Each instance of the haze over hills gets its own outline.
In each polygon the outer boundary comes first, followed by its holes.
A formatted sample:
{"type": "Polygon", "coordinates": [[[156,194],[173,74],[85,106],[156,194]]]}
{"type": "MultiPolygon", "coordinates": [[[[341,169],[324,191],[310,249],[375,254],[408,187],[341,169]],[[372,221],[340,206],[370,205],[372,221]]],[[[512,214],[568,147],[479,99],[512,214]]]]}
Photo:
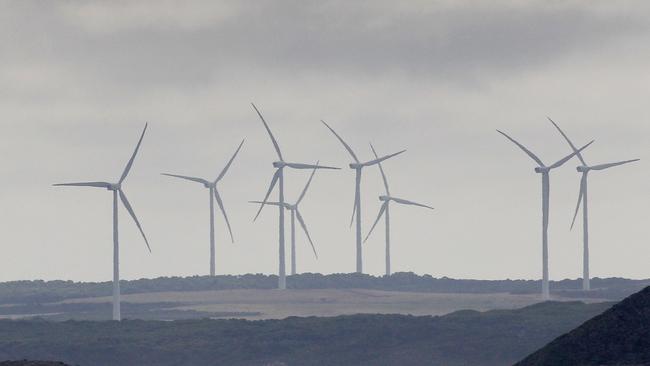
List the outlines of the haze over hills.
{"type": "Polygon", "coordinates": [[[290,365],[466,365],[503,366],[514,362],[550,341],[610,307],[610,303],[585,304],[578,302],[548,302],[513,310],[499,310],[484,312],[462,311],[439,317],[419,317],[399,315],[358,315],[327,318],[310,317],[304,318],[291,317],[283,320],[250,321],[242,320],[186,320],[169,322],[132,320],[91,322],[83,321],[51,322],[47,321],[0,321],[0,359],[55,359],[75,364],[86,365],[201,365],[261,366],[275,363],[290,365]]]}
{"type": "MultiPolygon", "coordinates": [[[[293,289],[367,289],[391,291],[441,293],[493,293],[534,294],[538,293],[541,285],[539,280],[479,280],[469,279],[435,278],[429,275],[418,275],[408,271],[380,277],[360,273],[334,274],[305,273],[287,277],[287,287],[293,289]]],[[[178,277],[161,277],[153,279],[125,280],[120,281],[123,294],[175,291],[196,291],[242,289],[272,289],[277,287],[277,275],[246,274],[244,275],[233,275],[178,277]]],[[[34,281],[14,281],[0,283],[0,304],[53,302],[71,298],[106,296],[111,295],[111,282],[85,282],[32,280],[34,281]]],[[[593,278],[593,291],[585,292],[581,290],[581,279],[571,280],[551,281],[551,291],[557,296],[572,298],[580,298],[589,297],[599,299],[620,300],[650,285],[650,279],[636,280],[617,278],[593,278]]]]}
{"type": "MultiPolygon", "coordinates": [[[[442,315],[461,310],[475,310],[480,311],[521,308],[539,302],[540,281],[510,280],[496,281],[441,279],[409,273],[400,273],[390,276],[376,277],[359,274],[304,274],[288,277],[289,290],[276,291],[277,276],[256,275],[144,279],[132,281],[122,281],[124,317],[131,319],[158,320],[242,318],[251,320],[270,319],[281,319],[292,316],[332,316],[362,314],[398,314],[424,316],[442,315]]],[[[19,281],[0,284],[0,318],[14,319],[40,317],[49,320],[107,320],[110,314],[111,283],[77,283],[69,281],[19,281]]],[[[567,280],[552,283],[553,298],[560,301],[580,300],[587,302],[617,301],[649,284],[650,280],[613,279],[595,279],[593,292],[580,292],[580,280],[567,280]]]]}

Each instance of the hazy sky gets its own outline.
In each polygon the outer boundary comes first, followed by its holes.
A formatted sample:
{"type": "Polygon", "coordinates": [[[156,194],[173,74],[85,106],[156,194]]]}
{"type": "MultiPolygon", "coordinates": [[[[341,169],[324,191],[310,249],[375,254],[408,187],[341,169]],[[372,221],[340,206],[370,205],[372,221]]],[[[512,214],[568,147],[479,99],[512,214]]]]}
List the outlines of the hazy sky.
{"type": "MultiPolygon", "coordinates": [[[[536,2],[396,1],[155,1],[0,1],[0,280],[39,279],[110,280],[112,271],[111,196],[106,190],[50,187],[55,182],[118,179],[146,120],[151,124],[134,168],[124,187],[150,239],[153,251],[150,255],[125,210],[121,211],[121,269],[123,278],[208,274],[208,196],[202,186],[159,176],[166,172],[214,178],[244,137],[247,143],[220,186],[237,242],[230,244],[221,215],[217,215],[217,273],[277,273],[277,210],[269,209],[253,224],[256,207],[246,202],[262,198],[273,172],[274,151],[262,125],[248,103],[255,102],[267,118],[288,160],[343,166],[344,170],[318,172],[301,208],[321,257],[316,262],[302,233],[298,231],[299,271],[332,273],[354,271],[354,231],[348,228],[355,182],[349,156],[318,120],[325,119],[350,143],[362,159],[371,159],[370,140],[382,154],[407,148],[408,152],[385,164],[393,195],[434,205],[435,211],[394,205],[392,211],[393,270],[463,278],[539,278],[541,273],[541,184],[532,161],[494,130],[505,129],[551,164],[570,150],[545,117],[552,116],[578,144],[597,139],[584,156],[592,164],[639,157],[641,163],[590,175],[591,255],[593,276],[650,277],[649,195],[650,81],[650,5],[642,1],[542,1],[536,2]]],[[[577,197],[579,180],[575,159],[551,176],[550,278],[578,278],[582,271],[581,227],[568,231],[577,197]]],[[[365,170],[362,190],[365,233],[377,214],[382,186],[377,168],[365,170]]],[[[365,269],[374,275],[384,272],[383,222],[365,246],[365,269]]],[[[287,200],[295,200],[310,172],[287,171],[287,200]]]]}

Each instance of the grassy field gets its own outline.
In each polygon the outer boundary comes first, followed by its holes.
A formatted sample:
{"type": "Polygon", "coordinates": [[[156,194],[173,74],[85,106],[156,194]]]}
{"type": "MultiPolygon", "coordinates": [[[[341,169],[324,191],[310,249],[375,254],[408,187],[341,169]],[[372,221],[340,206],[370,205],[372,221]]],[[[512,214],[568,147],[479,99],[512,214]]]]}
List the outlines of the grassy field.
{"type": "MultiPolygon", "coordinates": [[[[422,316],[427,315],[442,315],[461,310],[471,310],[484,311],[498,309],[516,309],[540,302],[539,295],[516,295],[503,293],[489,294],[448,294],[386,291],[358,289],[324,289],[320,290],[233,290],[178,292],[159,292],[123,295],[122,300],[125,305],[140,309],[140,315],[133,314],[132,318],[143,318],[142,311],[159,312],[162,320],[172,311],[176,313],[173,319],[210,317],[215,318],[239,318],[252,320],[271,319],[281,319],[292,316],[333,316],[359,314],[398,314],[422,316]]],[[[70,299],[46,305],[40,312],[45,314],[48,305],[59,312],[57,318],[87,319],[81,312],[96,306],[106,307],[111,301],[111,297],[92,297],[86,298],[70,299]]],[[[586,302],[599,302],[599,299],[579,299],[586,302]]],[[[559,301],[576,299],[555,298],[559,301]]],[[[157,318],[148,315],[146,319],[157,318]]],[[[111,314],[107,310],[106,317],[111,314]]]]}

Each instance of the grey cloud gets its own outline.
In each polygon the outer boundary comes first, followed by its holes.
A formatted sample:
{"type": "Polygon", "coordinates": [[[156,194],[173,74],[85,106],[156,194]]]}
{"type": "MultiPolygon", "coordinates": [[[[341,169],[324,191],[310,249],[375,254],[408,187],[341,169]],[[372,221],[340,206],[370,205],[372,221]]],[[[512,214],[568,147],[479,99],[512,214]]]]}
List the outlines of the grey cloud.
{"type": "Polygon", "coordinates": [[[423,6],[419,9],[379,2],[245,2],[234,7],[231,3],[221,4],[226,15],[220,16],[219,6],[195,6],[191,12],[179,3],[166,1],[161,3],[130,2],[60,3],[57,8],[35,14],[36,6],[15,7],[10,27],[16,37],[13,41],[27,45],[17,56],[23,63],[26,52],[34,62],[46,61],[63,69],[82,71],[88,82],[99,82],[119,87],[201,86],[249,70],[293,76],[312,73],[353,74],[371,77],[383,74],[396,74],[414,78],[428,78],[442,82],[466,84],[523,71],[559,60],[571,53],[597,50],[607,43],[647,29],[646,20],[634,14],[599,12],[580,2],[563,4],[533,2],[525,6],[507,2],[485,5],[476,2],[444,3],[423,6]],[[19,20],[32,15],[36,18],[27,26],[19,20]]]}

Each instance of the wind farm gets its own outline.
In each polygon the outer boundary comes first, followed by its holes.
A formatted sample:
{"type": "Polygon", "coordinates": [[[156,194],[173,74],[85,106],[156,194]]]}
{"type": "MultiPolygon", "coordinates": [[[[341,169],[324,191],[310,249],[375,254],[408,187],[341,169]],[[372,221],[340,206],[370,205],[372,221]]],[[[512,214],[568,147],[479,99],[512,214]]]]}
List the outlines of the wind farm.
{"type": "MultiPolygon", "coordinates": [[[[303,231],[309,242],[315,257],[318,258],[317,252],[304,220],[300,212],[298,207],[301,201],[303,200],[317,169],[314,168],[306,184],[297,200],[292,204],[284,202],[283,207],[291,213],[291,250],[290,254],[291,262],[291,275],[297,275],[296,252],[296,240],[295,229],[296,225],[295,223],[297,219],[303,231]]],[[[279,202],[273,202],[251,201],[251,203],[260,204],[264,204],[273,206],[282,207],[279,202]]],[[[320,162],[316,162],[316,167],[320,162]]]]}
{"type": "Polygon", "coordinates": [[[285,162],[282,155],[279,145],[262,115],[254,104],[251,104],[257,114],[262,122],[270,138],[279,160],[273,162],[273,166],[276,170],[273,176],[266,194],[254,219],[256,220],[266,203],[277,182],[278,185],[278,199],[277,203],[279,211],[279,228],[278,233],[279,247],[279,257],[278,262],[279,266],[278,275],[278,289],[286,289],[286,267],[285,263],[286,259],[285,252],[285,219],[284,212],[285,208],[284,189],[284,167],[301,170],[308,169],[338,169],[340,168],[302,163],[285,162]]]}
{"type": "Polygon", "coordinates": [[[650,2],[566,2],[373,2],[120,1],[48,2],[0,1],[0,361],[0,366],[296,366],[504,366],[650,366],[650,235],[648,231],[650,130],[647,96],[650,92],[650,2]]]}
{"type": "Polygon", "coordinates": [[[350,169],[354,169],[355,173],[355,192],[352,216],[350,226],[356,222],[356,273],[363,273],[363,257],[362,240],[361,189],[362,170],[364,168],[379,164],[384,161],[401,154],[407,150],[403,150],[395,153],[370,160],[365,162],[361,162],[350,146],[325,122],[321,120],[322,122],[340,142],[354,160],[355,161],[349,164],[350,169]]]}
{"type": "Polygon", "coordinates": [[[497,131],[517,146],[533,160],[539,165],[535,169],[535,173],[540,174],[542,178],[542,295],[543,299],[550,299],[549,276],[549,263],[548,235],[550,207],[550,171],[554,169],[559,168],[594,142],[593,140],[586,145],[561,159],[551,165],[547,166],[533,153],[524,146],[503,132],[498,130],[497,131]]]}
{"type": "Polygon", "coordinates": [[[589,166],[586,162],[581,151],[577,149],[573,143],[554,121],[549,118],[549,121],[555,126],[558,131],[564,138],[575,153],[581,163],[576,169],[581,175],[579,194],[576,208],[571,225],[572,230],[582,204],[583,220],[583,290],[588,292],[591,288],[590,284],[589,261],[589,231],[588,208],[588,173],[591,171],[600,171],[627,164],[641,160],[635,159],[616,162],[593,165],[589,166]]]}

